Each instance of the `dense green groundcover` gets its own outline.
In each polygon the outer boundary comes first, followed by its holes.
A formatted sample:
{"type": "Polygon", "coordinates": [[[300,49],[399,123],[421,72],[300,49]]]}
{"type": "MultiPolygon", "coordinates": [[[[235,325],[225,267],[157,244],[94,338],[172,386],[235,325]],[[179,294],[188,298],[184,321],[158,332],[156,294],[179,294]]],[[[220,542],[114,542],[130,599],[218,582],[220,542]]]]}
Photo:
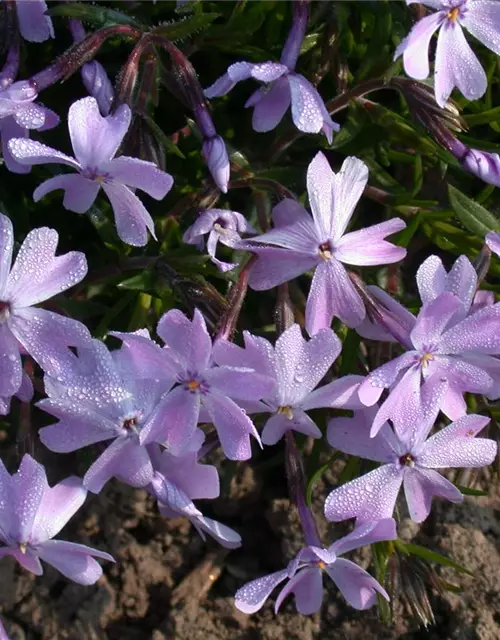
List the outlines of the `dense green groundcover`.
{"type": "MultiPolygon", "coordinates": [[[[162,314],[175,306],[190,314],[196,306],[203,310],[214,333],[241,293],[241,268],[222,275],[202,252],[182,242],[182,235],[202,208],[215,206],[241,212],[258,230],[268,223],[271,208],[286,195],[306,201],[305,180],[306,168],[319,149],[323,151],[336,172],[346,157],[354,154],[370,168],[369,186],[357,210],[352,228],[357,229],[394,217],[403,217],[408,227],[391,240],[409,250],[403,264],[363,269],[364,282],[382,286],[413,311],[419,306],[413,275],[426,256],[437,253],[449,267],[460,253],[476,260],[488,230],[500,230],[500,198],[496,189],[471,175],[419,125],[402,93],[396,89],[393,78],[404,75],[401,60],[393,61],[395,48],[410,29],[418,10],[400,1],[312,2],[310,24],[296,69],[317,86],[334,120],[342,126],[330,146],[323,135],[302,134],[293,125],[289,111],[277,129],[269,133],[255,133],[251,126],[251,112],[243,105],[255,88],[254,80],[239,84],[229,95],[210,101],[217,132],[226,140],[231,155],[231,180],[227,195],[218,192],[202,158],[199,131],[185,102],[167,51],[154,49],[148,63],[142,65],[132,104],[138,111],[121,153],[157,160],[174,178],[174,186],[163,202],[142,198],[156,223],[157,238],[143,248],[133,248],[118,240],[109,203],[102,193],[88,214],[77,215],[63,209],[60,190],[35,203],[31,197],[36,185],[60,169],[57,165],[35,166],[29,175],[15,175],[0,166],[0,211],[12,218],[18,243],[32,227],[45,226],[56,228],[60,236],[59,252],[78,250],[85,253],[90,267],[87,278],[69,292],[50,301],[50,306],[86,323],[95,337],[104,338],[110,330],[132,331],[147,326],[152,332],[162,314]]],[[[277,61],[291,22],[291,2],[241,0],[237,2],[191,2],[176,8],[176,2],[49,3],[57,37],[42,44],[23,44],[20,78],[27,78],[46,67],[72,45],[66,18],[82,19],[88,32],[124,23],[169,38],[189,57],[204,88],[210,85],[235,61],[277,61]]],[[[489,84],[485,97],[471,103],[456,93],[458,138],[473,148],[495,151],[500,145],[499,58],[474,40],[472,45],[487,72],[489,84]]],[[[58,128],[32,137],[71,155],[66,116],[71,103],[87,94],[77,71],[70,78],[43,91],[39,100],[62,116],[58,128]]],[[[274,341],[276,291],[246,292],[234,340],[247,328],[274,341]]],[[[383,357],[336,320],[334,328],[345,344],[334,374],[363,373],[368,364],[372,370],[383,357]]],[[[7,447],[17,442],[18,454],[32,449],[37,429],[48,419],[36,411],[29,432],[17,431],[25,410],[17,403],[1,425],[8,435],[7,447]]],[[[117,34],[106,40],[96,55],[111,77],[118,77],[135,43],[117,34]]],[[[420,561],[453,565],[452,561],[427,549],[382,543],[375,550],[375,574],[382,581],[390,553],[414,554],[420,561]]],[[[305,464],[311,490],[330,463],[331,450],[325,441],[317,441],[305,464]]],[[[306,275],[289,284],[296,320],[301,324],[311,276],[306,275]]],[[[495,256],[481,288],[500,292],[500,263],[495,256]]],[[[493,418],[489,436],[494,436],[500,412],[470,396],[468,409],[486,411],[493,418]]],[[[231,255],[231,249],[218,246],[218,257],[246,264],[248,254],[231,255]]],[[[352,458],[341,475],[345,481],[361,472],[361,465],[352,458]]],[[[263,453],[271,465],[281,463],[278,447],[263,453]]],[[[314,417],[324,429],[327,415],[319,410],[314,417]]],[[[463,492],[482,494],[472,485],[463,492]]]]}

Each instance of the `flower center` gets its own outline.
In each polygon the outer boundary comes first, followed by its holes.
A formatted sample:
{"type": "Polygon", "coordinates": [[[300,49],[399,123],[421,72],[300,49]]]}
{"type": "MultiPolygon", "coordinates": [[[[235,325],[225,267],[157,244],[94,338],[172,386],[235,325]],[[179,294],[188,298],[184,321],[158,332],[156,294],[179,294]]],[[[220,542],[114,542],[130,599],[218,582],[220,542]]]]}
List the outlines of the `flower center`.
{"type": "Polygon", "coordinates": [[[122,426],[127,430],[131,430],[135,428],[138,422],[138,418],[136,417],[132,417],[130,418],[126,418],[123,422],[122,426]]]}
{"type": "Polygon", "coordinates": [[[317,565],[320,569],[324,569],[326,565],[324,561],[319,561],[318,560],[317,565]]]}
{"type": "Polygon", "coordinates": [[[399,461],[402,466],[413,467],[415,463],[415,459],[411,453],[406,453],[399,458],[399,461]]]}
{"type": "Polygon", "coordinates": [[[198,391],[201,385],[200,381],[195,380],[191,380],[186,383],[186,385],[187,387],[190,392],[193,392],[198,391]]]}
{"type": "Polygon", "coordinates": [[[454,23],[456,22],[458,18],[460,13],[460,9],[457,7],[448,12],[447,17],[450,21],[454,23]]]}
{"type": "Polygon", "coordinates": [[[434,360],[434,357],[432,353],[426,352],[420,357],[420,363],[423,368],[424,368],[428,367],[429,363],[434,360]]]}
{"type": "Polygon", "coordinates": [[[26,554],[27,548],[27,543],[23,543],[25,542],[18,544],[20,550],[22,554],[26,554]]]}
{"type": "Polygon", "coordinates": [[[332,255],[332,248],[329,242],[328,241],[319,245],[318,252],[320,256],[325,262],[331,259],[332,255]]]}
{"type": "Polygon", "coordinates": [[[10,310],[10,306],[8,302],[0,301],[0,324],[3,324],[9,320],[11,314],[10,310]]]}
{"type": "Polygon", "coordinates": [[[287,419],[292,420],[293,418],[293,409],[289,406],[280,406],[278,409],[278,414],[280,414],[285,415],[287,419]]]}

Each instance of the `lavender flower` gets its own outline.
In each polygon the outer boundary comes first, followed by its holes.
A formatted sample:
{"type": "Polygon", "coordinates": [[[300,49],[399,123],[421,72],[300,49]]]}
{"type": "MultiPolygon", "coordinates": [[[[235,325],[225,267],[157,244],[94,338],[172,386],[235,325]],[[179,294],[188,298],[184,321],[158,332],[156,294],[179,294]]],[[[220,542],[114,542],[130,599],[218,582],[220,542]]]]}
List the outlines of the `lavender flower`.
{"type": "Polygon", "coordinates": [[[204,318],[196,308],[192,322],[180,311],[174,309],[165,314],[158,323],[157,332],[166,344],[165,349],[141,336],[117,334],[124,339],[134,359],[142,361],[143,375],[150,378],[167,363],[175,370],[177,385],[159,403],[153,419],[141,430],[140,441],[144,444],[156,442],[166,446],[174,455],[182,455],[194,433],[198,422],[213,422],[226,457],[235,460],[245,460],[251,457],[250,434],[260,442],[258,434],[251,420],[237,403],[256,402],[268,393],[273,384],[272,379],[249,368],[230,366],[215,366],[216,353],[212,354],[212,341],[208,333],[204,318]]]}
{"type": "Polygon", "coordinates": [[[268,62],[256,64],[245,62],[238,62],[230,66],[227,72],[205,91],[205,95],[209,98],[225,95],[239,82],[251,78],[260,81],[266,85],[255,92],[246,103],[244,107],[254,107],[252,123],[254,130],[258,132],[266,132],[272,130],[279,124],[291,104],[293,122],[299,130],[308,133],[317,133],[322,131],[331,144],[333,131],[338,131],[339,126],[331,120],[324,103],[316,88],[303,76],[295,72],[296,63],[306,31],[308,18],[308,10],[306,2],[294,2],[294,21],[279,63],[268,62]]]}
{"type": "Polygon", "coordinates": [[[491,153],[475,149],[467,148],[465,152],[458,156],[461,163],[464,168],[485,182],[496,186],[500,186],[500,157],[498,153],[491,153]]]}
{"type": "Polygon", "coordinates": [[[10,640],[9,636],[8,635],[0,618],[0,640],[10,640]]]}
{"type": "Polygon", "coordinates": [[[191,521],[203,539],[205,532],[212,536],[223,546],[227,548],[236,548],[241,546],[241,537],[235,531],[220,523],[204,516],[193,503],[192,499],[212,499],[218,497],[220,492],[219,477],[215,466],[198,463],[198,455],[195,451],[182,456],[174,456],[167,451],[160,452],[158,445],[148,445],[155,469],[150,489],[158,501],[160,513],[167,517],[185,516],[191,521]]]}
{"type": "Polygon", "coordinates": [[[55,127],[59,122],[59,117],[54,112],[34,102],[37,98],[37,90],[27,81],[19,81],[9,85],[0,87],[0,133],[2,144],[2,153],[4,162],[9,170],[16,173],[27,173],[32,169],[16,161],[9,149],[8,143],[13,138],[28,138],[30,128],[42,131],[55,127]]]}
{"type": "Polygon", "coordinates": [[[442,411],[451,419],[457,419],[466,413],[466,405],[462,395],[466,392],[482,393],[493,399],[500,395],[500,361],[493,356],[500,354],[500,337],[498,330],[499,304],[483,306],[477,312],[470,314],[477,278],[467,259],[458,261],[447,277],[437,259],[429,259],[420,269],[416,279],[424,303],[414,323],[406,316],[402,340],[407,351],[402,355],[372,371],[359,388],[359,397],[365,405],[371,406],[378,400],[384,388],[391,389],[389,396],[381,406],[373,423],[372,435],[376,434],[386,419],[393,419],[404,405],[408,396],[419,394],[422,381],[430,378],[434,375],[447,379],[449,386],[440,406],[442,411]],[[457,295],[449,291],[439,292],[444,288],[452,288],[457,295]]]}
{"type": "Polygon", "coordinates": [[[113,562],[114,558],[108,554],[83,545],[65,541],[52,539],[65,525],[84,502],[87,494],[80,479],[74,476],[67,478],[52,488],[48,485],[44,467],[27,454],[23,458],[18,472],[11,476],[0,460],[0,542],[6,546],[0,547],[0,556],[12,555],[26,570],[41,576],[43,570],[40,560],[47,562],[72,581],[85,585],[94,584],[102,574],[102,568],[92,557],[97,557],[113,562]]]}
{"type": "Polygon", "coordinates": [[[265,290],[290,280],[311,269],[315,268],[306,308],[306,329],[310,335],[330,325],[333,317],[337,316],[347,325],[352,327],[360,324],[365,316],[364,304],[342,263],[361,266],[386,264],[400,261],[406,254],[406,250],[384,241],[385,237],[402,229],[406,226],[399,217],[355,232],[344,233],[367,182],[368,172],[366,165],[355,157],[346,158],[338,175],[333,173],[324,155],[320,151],[309,165],[307,176],[307,186],[313,218],[295,200],[285,199],[274,208],[272,216],[276,228],[262,235],[245,241],[259,257],[250,274],[249,285],[256,290],[265,290]]]}
{"type": "Polygon", "coordinates": [[[371,423],[376,413],[376,408],[355,413],[354,418],[340,418],[332,420],[328,427],[328,440],[331,446],[346,453],[383,463],[380,467],[333,490],[326,499],[325,514],[329,520],[338,521],[356,517],[358,523],[391,516],[402,484],[411,517],[415,522],[422,522],[429,514],[433,497],[438,496],[454,502],[463,501],[462,493],[436,470],[449,467],[478,468],[492,463],[497,453],[497,444],[492,440],[474,437],[489,423],[489,418],[477,415],[466,415],[428,438],[438,413],[440,401],[447,385],[435,376],[423,386],[421,402],[411,397],[407,398],[405,407],[393,419],[395,431],[386,423],[382,426],[375,437],[370,436],[371,423]]]}
{"type": "Polygon", "coordinates": [[[357,396],[357,390],[363,378],[359,376],[347,376],[315,389],[341,351],[341,343],[331,328],[321,330],[308,341],[303,338],[299,325],[294,324],[279,337],[274,348],[266,339],[244,332],[245,349],[226,341],[218,341],[214,350],[214,356],[218,364],[245,366],[275,379],[275,388],[270,388],[262,400],[253,410],[272,414],[265,424],[262,434],[262,442],[268,446],[277,443],[287,431],[292,430],[317,438],[323,434],[306,412],[312,409],[326,407],[356,409],[362,406],[357,396]]]}
{"type": "Polygon", "coordinates": [[[209,209],[201,213],[194,224],[189,227],[184,234],[183,239],[186,244],[195,244],[198,249],[202,250],[204,246],[203,236],[208,233],[207,246],[207,250],[214,264],[223,272],[231,270],[238,266],[238,263],[227,263],[219,260],[215,257],[216,247],[219,241],[226,246],[235,248],[241,240],[240,233],[256,233],[256,231],[243,215],[237,212],[220,209],[209,209]]]}
{"type": "Polygon", "coordinates": [[[392,540],[397,537],[394,519],[389,519],[363,524],[346,536],[338,540],[326,549],[311,545],[301,550],[295,558],[289,563],[287,568],[250,582],[238,590],[235,595],[235,604],[238,609],[249,614],[256,612],[261,608],[275,587],[287,580],[287,583],[278,596],[275,606],[275,613],[277,613],[283,601],[289,594],[293,593],[298,611],[306,616],[320,610],[323,596],[323,571],[332,579],[350,605],[356,609],[363,610],[372,607],[377,601],[377,592],[388,600],[388,595],[381,585],[367,572],[354,563],[341,557],[345,553],[354,549],[383,540],[392,540]]]}
{"type": "Polygon", "coordinates": [[[63,203],[66,209],[83,214],[93,205],[101,186],[109,199],[113,209],[119,237],[126,243],[136,246],[143,246],[147,241],[147,229],[154,237],[154,222],[142,203],[132,191],[137,188],[144,191],[157,200],[163,199],[173,185],[173,178],[156,167],[153,163],[125,156],[114,157],[130,125],[131,113],[128,105],[121,105],[114,114],[105,118],[101,116],[96,99],[89,97],[77,101],[71,105],[68,118],[68,126],[76,160],[39,142],[15,138],[9,142],[9,149],[17,161],[26,165],[53,163],[65,164],[77,170],[78,174],[64,174],[46,180],[32,194],[36,202],[54,189],[63,189],[65,193],[63,203]]]}
{"type": "Polygon", "coordinates": [[[433,34],[439,29],[436,52],[435,67],[435,94],[437,103],[443,108],[455,85],[468,100],[477,99],[484,95],[487,87],[487,77],[479,61],[464,37],[463,27],[483,44],[500,56],[500,6],[496,0],[407,0],[407,5],[419,1],[437,11],[418,22],[396,50],[395,59],[402,55],[406,73],[411,77],[417,79],[426,79],[429,74],[428,48],[433,34]]]}
{"type": "Polygon", "coordinates": [[[16,0],[16,6],[20,32],[24,39],[31,42],[42,42],[50,38],[54,38],[54,31],[51,18],[45,14],[47,7],[45,0],[16,0]]]}
{"type": "Polygon", "coordinates": [[[212,137],[205,139],[202,145],[202,152],[210,172],[216,185],[223,193],[227,193],[228,189],[228,184],[230,176],[230,163],[226,146],[222,137],[218,135],[213,135],[212,137]]]}
{"type": "Polygon", "coordinates": [[[78,322],[49,311],[32,307],[75,285],[83,279],[87,272],[87,264],[84,254],[77,252],[70,252],[61,256],[55,256],[59,236],[56,231],[45,227],[32,230],[23,243],[11,268],[13,245],[13,228],[10,219],[0,213],[0,342],[1,346],[0,365],[0,383],[1,409],[8,410],[8,398],[16,393],[28,400],[32,393],[31,385],[22,372],[21,353],[29,353],[45,371],[58,375],[63,360],[70,355],[69,346],[80,346],[89,342],[91,336],[85,326],[78,322]]]}
{"type": "MultiPolygon", "coordinates": [[[[114,477],[132,486],[145,487],[152,481],[153,468],[148,451],[140,442],[140,433],[154,416],[162,395],[168,391],[173,383],[173,377],[145,379],[136,374],[134,364],[126,348],[110,353],[102,342],[95,340],[87,348],[80,349],[78,355],[69,359],[57,377],[45,376],[45,390],[48,396],[37,405],[60,420],[55,424],[39,430],[40,439],[50,450],[61,453],[74,451],[94,443],[112,441],[96,461],[90,466],[83,479],[84,486],[94,493],[99,493],[106,482],[114,477]]],[[[200,448],[199,437],[193,446],[200,448]]]]}

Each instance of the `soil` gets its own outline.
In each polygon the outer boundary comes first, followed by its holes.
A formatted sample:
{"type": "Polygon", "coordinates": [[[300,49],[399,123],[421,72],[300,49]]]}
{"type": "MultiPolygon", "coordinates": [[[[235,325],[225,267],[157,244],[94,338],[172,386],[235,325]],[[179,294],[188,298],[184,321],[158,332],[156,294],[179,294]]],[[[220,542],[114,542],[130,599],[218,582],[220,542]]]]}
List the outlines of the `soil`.
{"type": "MultiPolygon", "coordinates": [[[[494,488],[491,496],[467,498],[461,506],[437,501],[429,519],[420,527],[403,517],[399,528],[402,537],[446,554],[474,572],[474,578],[449,569],[437,570],[441,577],[461,588],[463,593],[429,592],[436,622],[426,629],[398,599],[394,606],[395,623],[389,628],[377,620],[377,611],[357,612],[347,606],[333,585],[326,586],[322,611],[309,617],[296,614],[292,598],[286,601],[278,617],[273,614],[273,597],[260,612],[249,617],[235,609],[232,596],[238,587],[251,579],[282,568],[303,543],[295,509],[287,499],[281,464],[273,464],[273,457],[265,465],[257,466],[224,462],[222,477],[223,496],[214,502],[197,502],[204,512],[241,532],[244,547],[230,552],[210,540],[204,543],[185,518],[165,519],[158,515],[154,502],[146,492],[111,482],[99,496],[90,496],[82,509],[58,537],[81,542],[111,552],[117,564],[106,563],[103,576],[94,587],[82,587],[69,582],[47,564],[44,575],[37,578],[19,568],[11,558],[2,559],[0,572],[1,616],[12,640],[314,640],[402,639],[413,640],[498,640],[500,636],[500,489],[494,488]]],[[[331,526],[318,517],[322,538],[327,542],[346,533],[346,524],[331,526]]],[[[318,514],[333,477],[330,473],[315,489],[314,506],[318,514]]],[[[353,558],[366,568],[370,562],[369,550],[362,550],[353,558]]]]}

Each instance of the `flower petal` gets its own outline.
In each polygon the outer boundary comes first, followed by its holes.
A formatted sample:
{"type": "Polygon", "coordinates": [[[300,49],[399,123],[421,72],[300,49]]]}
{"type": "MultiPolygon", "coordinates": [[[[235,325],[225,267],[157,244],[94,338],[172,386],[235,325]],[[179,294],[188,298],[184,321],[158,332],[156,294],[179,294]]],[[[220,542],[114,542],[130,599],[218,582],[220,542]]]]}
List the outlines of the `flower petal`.
{"type": "Polygon", "coordinates": [[[393,513],[396,501],[403,479],[403,471],[394,464],[386,464],[364,475],[344,484],[330,492],[326,499],[324,511],[328,520],[337,522],[356,517],[358,522],[370,522],[391,517],[393,513]]]}
{"type": "Polygon", "coordinates": [[[360,384],[364,381],[365,377],[357,375],[346,375],[314,390],[300,403],[301,409],[308,410],[318,408],[333,408],[362,409],[366,406],[360,401],[358,392],[360,384]]]}
{"type": "Polygon", "coordinates": [[[290,593],[294,594],[296,606],[299,613],[306,615],[313,614],[321,608],[323,597],[323,584],[321,568],[317,567],[307,567],[297,572],[288,582],[281,591],[276,600],[275,609],[275,613],[277,613],[283,601],[290,593]]]}
{"type": "Polygon", "coordinates": [[[456,22],[447,21],[439,33],[436,52],[435,69],[435,88],[436,100],[440,107],[444,107],[455,85],[468,100],[475,100],[481,98],[487,90],[487,77],[479,61],[466,40],[461,26],[456,22]]]}
{"type": "Polygon", "coordinates": [[[465,352],[474,352],[478,354],[488,354],[495,355],[500,354],[500,333],[498,330],[500,314],[500,303],[485,308],[469,316],[446,331],[441,338],[440,343],[440,349],[443,353],[452,354],[462,354],[465,352]]]}
{"type": "Polygon", "coordinates": [[[5,294],[14,307],[26,307],[34,305],[46,300],[79,283],[87,273],[87,262],[84,253],[74,251],[55,257],[59,236],[55,230],[44,227],[30,231],[20,248],[9,276],[5,294]]]}
{"type": "Polygon", "coordinates": [[[274,379],[251,370],[247,370],[235,367],[220,366],[212,368],[206,372],[205,377],[208,384],[214,387],[225,395],[237,400],[253,401],[258,400],[273,394],[275,382],[274,379]]]}
{"type": "Polygon", "coordinates": [[[47,7],[45,0],[32,0],[28,1],[22,1],[16,2],[16,8],[20,31],[23,38],[30,42],[42,42],[50,38],[54,38],[54,31],[52,22],[50,17],[45,14],[47,7]]]}
{"type": "Polygon", "coordinates": [[[449,481],[435,470],[420,468],[405,468],[404,473],[404,491],[411,519],[416,522],[423,522],[428,516],[430,512],[432,500],[434,496],[438,496],[454,502],[462,502],[464,498],[460,491],[449,481]]]}
{"type": "Polygon", "coordinates": [[[267,132],[273,130],[281,121],[291,102],[290,88],[287,77],[282,77],[271,87],[269,91],[263,93],[261,99],[255,104],[252,119],[252,125],[254,130],[258,132],[267,132]]]}
{"type": "Polygon", "coordinates": [[[361,323],[365,315],[365,308],[361,299],[342,264],[332,257],[328,262],[323,262],[319,264],[314,274],[307,301],[306,310],[306,328],[309,334],[313,335],[323,328],[329,328],[334,317],[339,317],[342,322],[351,328],[361,323]]]}
{"type": "Polygon", "coordinates": [[[54,537],[66,524],[84,503],[87,495],[87,491],[83,486],[81,478],[75,476],[71,476],[63,480],[53,487],[46,486],[41,503],[32,527],[31,543],[35,545],[46,541],[54,537]]]}
{"type": "MultiPolygon", "coordinates": [[[[290,281],[316,266],[318,263],[318,258],[310,255],[300,253],[286,249],[273,247],[256,249],[255,252],[258,256],[258,260],[251,268],[249,276],[249,286],[253,289],[258,291],[267,290],[286,282],[290,281]]],[[[254,250],[250,246],[249,250],[254,250]]]]}
{"type": "Polygon", "coordinates": [[[497,443],[489,439],[474,437],[490,422],[489,418],[478,415],[466,415],[439,431],[426,441],[418,457],[418,464],[428,468],[444,468],[453,467],[476,468],[488,465],[494,461],[497,451],[497,443]]]}
{"type": "Polygon", "coordinates": [[[208,368],[212,350],[212,341],[209,335],[204,318],[198,309],[195,309],[192,322],[188,319],[186,315],[177,309],[173,309],[162,316],[157,326],[157,333],[165,343],[166,347],[172,351],[177,360],[181,362],[184,368],[195,373],[202,373],[208,368]]]}
{"type": "Polygon", "coordinates": [[[58,189],[63,189],[65,192],[63,202],[64,207],[68,210],[77,213],[85,213],[94,203],[100,189],[100,184],[96,181],[90,180],[79,174],[63,174],[49,179],[41,183],[35,190],[33,194],[34,201],[37,202],[48,193],[58,189]]]}
{"type": "Polygon", "coordinates": [[[295,200],[289,198],[285,198],[273,208],[271,214],[275,228],[284,227],[297,223],[299,223],[303,220],[308,218],[309,215],[302,205],[295,200]]]}
{"type": "Polygon", "coordinates": [[[334,542],[327,551],[332,551],[338,556],[342,555],[352,550],[381,541],[393,540],[397,538],[397,533],[396,522],[392,517],[371,522],[367,522],[358,526],[350,533],[334,542]]]}
{"type": "Polygon", "coordinates": [[[354,608],[360,610],[364,610],[369,608],[376,604],[377,600],[376,594],[379,593],[388,601],[389,597],[385,590],[369,573],[354,563],[346,559],[340,558],[334,563],[324,568],[331,578],[342,593],[347,602],[354,608]]]}
{"type": "Polygon", "coordinates": [[[333,227],[333,192],[335,180],[335,176],[328,161],[322,152],[318,152],[309,165],[307,172],[307,188],[310,205],[313,216],[317,229],[321,231],[322,239],[324,241],[333,236],[334,232],[333,227]]]}
{"type": "Polygon", "coordinates": [[[1,347],[0,354],[0,396],[8,397],[13,395],[21,388],[23,368],[20,353],[20,347],[11,330],[7,324],[0,324],[0,343],[1,347]]]}
{"type": "Polygon", "coordinates": [[[471,2],[467,4],[467,10],[464,16],[460,18],[460,24],[466,29],[483,44],[498,55],[500,55],[500,6],[496,0],[483,0],[480,2],[471,2]]]}
{"type": "Polygon", "coordinates": [[[298,409],[294,409],[292,419],[282,414],[276,414],[270,417],[266,423],[262,432],[261,438],[264,445],[274,445],[281,439],[286,432],[291,430],[316,438],[322,438],[322,432],[310,417],[302,411],[298,409]]]}
{"type": "Polygon", "coordinates": [[[39,142],[25,138],[12,138],[8,143],[9,149],[16,161],[24,165],[32,165],[52,163],[59,164],[65,164],[77,170],[81,169],[80,164],[73,158],[39,142]]]}
{"type": "Polygon", "coordinates": [[[368,168],[364,162],[355,157],[348,157],[344,161],[340,170],[335,176],[335,180],[333,192],[333,214],[332,237],[334,242],[338,241],[344,233],[349,223],[358,202],[361,197],[368,181],[368,168]]]}
{"type": "Polygon", "coordinates": [[[436,345],[440,345],[440,350],[446,352],[446,347],[443,346],[443,341],[442,334],[448,324],[453,317],[461,308],[461,302],[456,296],[448,292],[444,292],[436,299],[424,304],[418,316],[414,327],[411,332],[410,337],[412,342],[416,349],[427,349],[432,353],[436,345]]]}
{"type": "Polygon", "coordinates": [[[405,72],[412,78],[422,80],[428,77],[429,73],[429,47],[431,38],[435,32],[443,22],[445,17],[441,11],[423,18],[416,23],[406,38],[400,44],[397,48],[394,57],[395,60],[403,54],[403,59],[405,72]]]}
{"type": "Polygon", "coordinates": [[[40,508],[47,485],[47,480],[44,467],[33,459],[29,454],[24,454],[19,469],[10,479],[10,494],[12,523],[10,529],[10,536],[17,542],[29,543],[37,513],[40,508]]]}
{"type": "Polygon", "coordinates": [[[114,562],[114,559],[108,554],[83,545],[60,540],[50,540],[42,544],[38,552],[40,558],[57,569],[62,574],[74,582],[84,585],[90,585],[95,583],[99,579],[102,574],[102,568],[92,556],[100,557],[106,560],[114,562]]]}
{"type": "Polygon", "coordinates": [[[29,131],[19,126],[11,115],[0,119],[0,134],[2,146],[2,158],[8,170],[14,173],[21,174],[28,174],[31,170],[31,166],[20,164],[11,153],[8,145],[9,141],[14,138],[29,138],[29,131]]]}
{"type": "Polygon", "coordinates": [[[288,578],[288,571],[286,569],[268,575],[249,582],[239,589],[235,595],[235,604],[236,608],[245,613],[250,614],[255,612],[261,609],[267,599],[276,586],[288,578]]]}
{"type": "Polygon", "coordinates": [[[294,73],[288,73],[287,78],[289,83],[291,95],[292,116],[295,126],[301,131],[308,133],[318,133],[322,130],[324,119],[322,104],[322,100],[314,86],[301,75],[294,73]]]}
{"type": "Polygon", "coordinates": [[[158,168],[153,162],[149,162],[136,158],[124,156],[112,159],[109,163],[101,165],[99,169],[112,175],[113,179],[122,183],[131,188],[136,188],[146,192],[150,196],[157,200],[162,200],[170,190],[173,184],[173,179],[171,175],[158,168]]]}
{"type": "Polygon", "coordinates": [[[113,158],[130,126],[131,118],[130,108],[125,104],[120,105],[112,115],[105,117],[101,116],[96,98],[86,97],[75,102],[71,105],[68,115],[68,127],[75,156],[83,167],[96,169],[113,158]]]}
{"type": "Polygon", "coordinates": [[[109,183],[103,182],[102,186],[108,197],[111,203],[115,219],[118,235],[122,241],[133,246],[144,246],[147,242],[147,229],[155,238],[154,222],[151,216],[137,196],[127,187],[118,183],[109,183]]]}
{"type": "Polygon", "coordinates": [[[344,235],[335,245],[334,255],[336,259],[346,264],[362,266],[389,264],[402,260],[406,255],[406,249],[397,246],[384,240],[386,236],[400,231],[406,227],[405,222],[398,218],[394,219],[344,235]]]}
{"type": "Polygon", "coordinates": [[[242,543],[241,536],[235,531],[229,527],[213,519],[200,515],[191,518],[191,521],[201,535],[201,531],[208,533],[212,537],[222,546],[229,549],[235,549],[240,547],[242,543]]]}

